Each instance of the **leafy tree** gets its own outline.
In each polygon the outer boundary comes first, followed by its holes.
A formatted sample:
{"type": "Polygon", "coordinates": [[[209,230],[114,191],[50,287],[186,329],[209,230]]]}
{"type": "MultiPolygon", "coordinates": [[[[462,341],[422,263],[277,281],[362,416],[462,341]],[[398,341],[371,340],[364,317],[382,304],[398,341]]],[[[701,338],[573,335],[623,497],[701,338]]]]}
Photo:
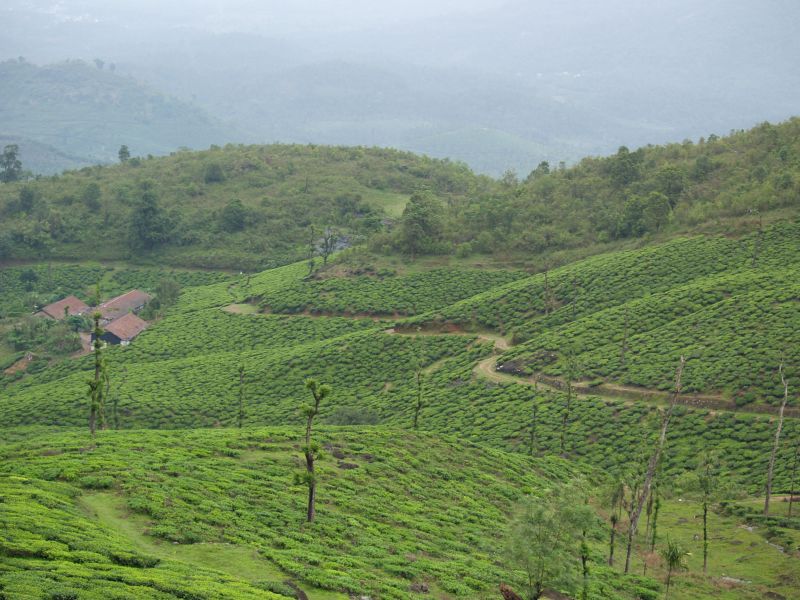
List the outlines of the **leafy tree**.
{"type": "Polygon", "coordinates": [[[642,213],[642,222],[645,229],[651,232],[658,232],[668,223],[671,210],[670,200],[667,196],[659,192],[652,192],[647,196],[642,213]]]}
{"type": "Polygon", "coordinates": [[[20,272],[19,279],[24,285],[26,291],[32,291],[36,282],[39,280],[39,277],[35,270],[29,268],[20,272]]]}
{"type": "Polygon", "coordinates": [[[82,346],[81,341],[79,336],[67,322],[58,322],[48,329],[45,343],[47,350],[55,354],[66,354],[80,350],[82,346]]]}
{"type": "Polygon", "coordinates": [[[530,498],[524,502],[512,523],[507,542],[507,557],[511,565],[522,572],[524,576],[525,597],[530,600],[540,599],[549,587],[571,592],[576,589],[580,578],[578,571],[582,550],[583,532],[590,528],[594,520],[594,514],[588,506],[575,500],[581,495],[575,486],[564,486],[556,490],[547,492],[542,498],[530,498]]]}
{"type": "Polygon", "coordinates": [[[203,177],[206,184],[219,183],[223,182],[225,179],[224,171],[219,163],[213,162],[205,165],[203,177]]]}
{"type": "Polygon", "coordinates": [[[398,241],[400,251],[415,256],[421,254],[435,253],[440,246],[444,225],[444,215],[443,208],[439,200],[428,192],[415,194],[409,199],[402,216],[398,241]]]}
{"type": "Polygon", "coordinates": [[[9,144],[4,147],[2,155],[0,155],[0,180],[4,183],[8,183],[20,180],[22,177],[22,164],[18,157],[19,149],[18,145],[14,144],[9,144]]]}
{"type": "Polygon", "coordinates": [[[118,152],[118,156],[120,163],[124,163],[128,161],[131,157],[129,149],[127,145],[122,145],[118,152]]]}
{"type": "Polygon", "coordinates": [[[640,149],[631,153],[627,147],[621,146],[616,155],[611,161],[609,167],[609,172],[611,180],[616,187],[623,187],[639,179],[640,175],[640,169],[644,154],[640,149]]]}
{"type": "Polygon", "coordinates": [[[143,182],[141,186],[141,194],[133,209],[130,225],[130,236],[132,248],[149,250],[158,245],[167,241],[172,224],[159,205],[158,199],[151,182],[143,182]]]}
{"type": "Polygon", "coordinates": [[[686,568],[685,557],[689,555],[684,548],[677,542],[668,539],[666,547],[662,549],[661,554],[667,568],[665,599],[669,594],[672,575],[675,571],[681,570],[686,568]]]}
{"type": "Polygon", "coordinates": [[[714,503],[720,490],[719,469],[719,464],[716,456],[711,453],[704,453],[698,467],[694,473],[687,474],[680,483],[686,488],[688,492],[698,496],[702,506],[703,550],[703,572],[707,573],[707,564],[709,543],[708,539],[708,512],[710,505],[714,503]]]}
{"type": "Polygon", "coordinates": [[[177,301],[181,291],[181,287],[179,283],[173,279],[164,277],[160,279],[155,289],[156,296],[159,300],[162,307],[166,307],[175,304],[177,301]]]}
{"type": "Polygon", "coordinates": [[[573,383],[578,373],[578,365],[573,351],[570,349],[567,356],[566,373],[566,401],[562,415],[562,419],[560,437],[560,452],[563,456],[566,450],[566,433],[571,413],[571,408],[573,399],[574,389],[573,383]]]}
{"type": "Polygon", "coordinates": [[[99,185],[95,182],[90,182],[84,190],[82,195],[82,199],[88,210],[93,212],[99,210],[100,206],[100,201],[102,194],[99,185]]]}
{"type": "Polygon", "coordinates": [[[319,414],[320,404],[331,392],[331,387],[326,384],[319,384],[315,379],[307,379],[305,386],[311,392],[314,402],[304,405],[302,411],[306,419],[306,426],[305,443],[303,450],[306,463],[306,471],[302,476],[298,476],[299,480],[306,484],[308,489],[307,522],[313,522],[315,517],[316,484],[315,461],[321,458],[321,446],[312,440],[312,431],[313,419],[319,414]]]}
{"type": "Polygon", "coordinates": [[[19,211],[30,215],[34,210],[37,204],[38,196],[35,189],[28,185],[27,185],[19,189],[18,201],[17,206],[19,211]]]}
{"type": "Polygon", "coordinates": [[[620,520],[625,494],[625,482],[623,477],[619,474],[614,474],[606,492],[606,497],[610,507],[610,531],[609,548],[608,565],[613,566],[614,562],[615,546],[617,527],[620,520]]]}
{"type": "Polygon", "coordinates": [[[240,199],[234,199],[227,204],[223,209],[221,213],[221,225],[223,230],[232,233],[240,231],[244,229],[247,221],[247,211],[240,199]]]}

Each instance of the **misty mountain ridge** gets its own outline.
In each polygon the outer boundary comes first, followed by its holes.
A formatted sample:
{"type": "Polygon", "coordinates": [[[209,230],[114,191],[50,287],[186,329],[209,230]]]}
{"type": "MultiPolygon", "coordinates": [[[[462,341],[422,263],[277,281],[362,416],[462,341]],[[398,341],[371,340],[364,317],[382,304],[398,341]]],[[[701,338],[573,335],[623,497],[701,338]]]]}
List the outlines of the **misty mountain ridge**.
{"type": "MultiPolygon", "coordinates": [[[[574,162],[587,155],[604,155],[620,147],[669,142],[750,127],[763,120],[782,121],[797,112],[793,99],[800,95],[800,77],[793,65],[800,49],[793,27],[800,15],[797,4],[783,0],[743,6],[715,0],[700,5],[684,0],[654,6],[623,0],[597,4],[580,0],[550,5],[539,2],[471,2],[461,7],[447,2],[426,10],[413,3],[401,12],[383,6],[366,10],[357,2],[341,3],[335,12],[310,0],[280,11],[271,3],[234,2],[223,11],[207,1],[167,11],[153,3],[120,3],[112,8],[98,2],[58,3],[35,9],[28,2],[13,0],[2,14],[14,29],[0,45],[0,53],[43,62],[60,61],[68,56],[99,57],[116,64],[118,71],[201,109],[226,125],[221,141],[254,143],[285,142],[388,146],[465,161],[478,171],[497,175],[510,167],[525,175],[541,160],[574,162]],[[331,24],[327,31],[319,26],[327,13],[331,24]],[[156,10],[158,20],[146,17],[156,10]]],[[[199,147],[190,131],[171,147],[199,147]]]]}

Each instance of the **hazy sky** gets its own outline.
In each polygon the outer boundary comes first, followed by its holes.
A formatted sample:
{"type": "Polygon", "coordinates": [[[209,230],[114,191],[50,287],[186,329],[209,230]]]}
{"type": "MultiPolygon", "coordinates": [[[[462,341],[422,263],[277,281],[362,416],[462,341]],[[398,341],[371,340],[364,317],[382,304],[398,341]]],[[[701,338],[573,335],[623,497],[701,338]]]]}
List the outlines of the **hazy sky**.
{"type": "Polygon", "coordinates": [[[111,2],[88,0],[51,1],[47,0],[10,0],[6,6],[12,10],[29,9],[53,16],[60,20],[96,22],[106,20],[134,22],[155,19],[168,26],[183,25],[199,26],[214,31],[245,31],[281,35],[313,31],[337,32],[360,29],[450,14],[462,14],[503,6],[505,0],[404,0],[400,3],[371,0],[229,0],[191,0],[172,3],[161,0],[118,0],[111,2]]]}

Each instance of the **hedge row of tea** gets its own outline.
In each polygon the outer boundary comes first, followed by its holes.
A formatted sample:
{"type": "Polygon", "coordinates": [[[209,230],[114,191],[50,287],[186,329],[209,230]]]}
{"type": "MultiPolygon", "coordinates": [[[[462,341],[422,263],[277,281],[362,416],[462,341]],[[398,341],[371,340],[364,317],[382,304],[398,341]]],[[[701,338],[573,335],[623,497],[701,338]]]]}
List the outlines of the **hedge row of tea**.
{"type": "MultiPolygon", "coordinates": [[[[306,378],[315,377],[332,384],[336,390],[333,400],[322,408],[322,418],[327,419],[338,405],[373,409],[381,418],[411,411],[411,385],[416,363],[427,366],[461,351],[470,339],[442,336],[417,340],[402,336],[391,336],[381,332],[366,331],[353,333],[334,339],[286,348],[279,346],[250,350],[236,350],[181,358],[113,364],[114,356],[125,355],[125,350],[109,356],[110,391],[107,412],[115,400],[119,405],[123,427],[167,428],[198,427],[235,423],[239,396],[239,366],[245,366],[246,423],[301,423],[300,406],[307,401],[306,378]]],[[[91,376],[91,361],[87,358],[80,365],[84,368],[57,379],[43,378],[43,384],[36,379],[6,389],[0,426],[44,424],[80,426],[86,423],[86,380],[91,376]]]]}
{"type": "MultiPolygon", "coordinates": [[[[221,573],[173,561],[165,561],[141,552],[129,539],[89,518],[86,512],[75,505],[81,489],[47,473],[32,478],[20,472],[35,470],[16,468],[4,460],[4,474],[0,476],[0,524],[4,533],[0,542],[0,599],[41,598],[65,600],[105,600],[112,598],[131,600],[165,600],[177,598],[201,598],[278,600],[283,597],[221,573]]],[[[64,443],[63,439],[49,447],[54,448],[64,443]]],[[[0,450],[7,457],[7,447],[0,450]]]]}
{"type": "Polygon", "coordinates": [[[455,323],[467,326],[485,327],[514,335],[523,340],[547,327],[570,322],[576,318],[635,299],[687,284],[696,279],[716,274],[735,273],[750,270],[781,269],[800,262],[800,222],[785,221],[764,230],[738,239],[710,236],[676,239],[666,243],[635,250],[610,253],[594,257],[511,283],[457,303],[433,314],[421,316],[414,321],[455,323]]]}
{"type": "MultiPolygon", "coordinates": [[[[305,496],[301,487],[292,484],[293,475],[300,467],[300,428],[267,430],[170,432],[101,432],[91,447],[86,432],[34,434],[24,441],[1,445],[4,494],[10,495],[12,511],[4,519],[4,552],[18,555],[0,574],[0,580],[10,593],[16,585],[46,581],[52,573],[77,573],[59,582],[63,589],[82,583],[98,595],[112,577],[120,587],[136,576],[158,590],[159,577],[171,568],[170,590],[193,589],[191,598],[274,597],[245,593],[245,585],[219,576],[219,584],[229,586],[223,595],[203,571],[190,577],[171,564],[156,564],[123,543],[74,508],[74,497],[83,490],[92,493],[99,488],[122,497],[130,510],[147,518],[149,535],[176,543],[219,542],[254,548],[300,584],[385,599],[403,599],[435,596],[461,598],[494,598],[500,581],[518,583],[519,574],[508,570],[503,559],[504,539],[513,505],[527,494],[537,495],[580,474],[574,466],[557,458],[532,459],[422,434],[388,430],[321,430],[318,435],[327,453],[319,465],[318,517],[312,527],[303,526],[305,496]],[[100,571],[96,589],[86,581],[100,571]],[[114,563],[137,565],[118,569],[114,563]]],[[[592,568],[590,598],[656,598],[661,585],[638,576],[625,577],[603,565],[606,533],[599,519],[590,533],[592,568]]]]}
{"type": "Polygon", "coordinates": [[[518,271],[505,271],[450,269],[434,269],[429,271],[400,276],[373,277],[369,276],[339,277],[296,281],[293,285],[276,288],[259,296],[261,306],[272,312],[283,313],[297,313],[307,311],[312,313],[335,314],[413,315],[428,311],[439,309],[464,299],[524,277],[525,273],[518,271]]]}
{"type": "MultiPolygon", "coordinates": [[[[308,399],[303,379],[312,375],[332,384],[335,392],[322,408],[321,421],[333,422],[343,409],[386,425],[410,428],[416,395],[415,364],[423,365],[423,408],[420,419],[422,429],[462,436],[473,441],[519,452],[528,452],[534,401],[537,405],[535,454],[561,454],[560,438],[566,398],[562,393],[535,393],[530,385],[491,383],[472,373],[475,363],[491,354],[491,345],[467,336],[389,335],[379,330],[367,329],[328,339],[316,340],[351,325],[345,320],[327,318],[226,315],[220,311],[200,311],[187,315],[186,319],[203,319],[214,314],[212,339],[234,339],[240,322],[252,323],[266,333],[264,339],[240,350],[202,354],[202,343],[193,349],[187,341],[185,357],[169,359],[161,355],[157,345],[173,343],[157,325],[140,346],[108,353],[110,396],[107,402],[108,421],[113,423],[112,404],[117,403],[121,427],[178,428],[236,424],[238,408],[240,364],[245,367],[245,423],[250,424],[301,424],[300,406],[308,399]],[[300,336],[308,326],[306,343],[283,345],[282,337],[300,336]]],[[[671,432],[665,472],[675,476],[690,468],[705,449],[716,449],[724,459],[725,472],[755,492],[762,487],[774,426],[770,417],[681,409],[671,432]]],[[[609,471],[638,459],[641,445],[657,431],[658,414],[652,405],[631,405],[582,396],[571,408],[565,435],[567,455],[609,471]]],[[[86,382],[93,367],[89,356],[81,363],[82,371],[51,370],[7,389],[0,426],[35,424],[83,426],[87,418],[86,382]]],[[[791,447],[800,431],[792,419],[787,424],[776,470],[776,489],[788,489],[791,447]]]]}
{"type": "Polygon", "coordinates": [[[781,270],[709,277],[685,286],[649,296],[586,316],[568,324],[548,328],[540,335],[504,354],[500,361],[551,375],[566,375],[569,360],[575,359],[577,376],[591,379],[599,377],[621,383],[666,390],[672,386],[671,377],[680,355],[684,354],[689,361],[682,377],[686,392],[720,391],[742,405],[754,402],[780,403],[784,394],[777,370],[782,359],[789,365],[788,381],[793,390],[800,386],[800,373],[793,368],[800,360],[800,270],[793,266],[781,270]]]}
{"type": "MultiPolygon", "coordinates": [[[[773,376],[782,355],[791,363],[797,351],[798,311],[794,283],[800,262],[800,223],[785,222],[743,239],[704,237],[672,241],[664,245],[595,257],[547,273],[516,281],[406,322],[406,327],[454,324],[469,330],[488,328],[511,334],[516,342],[532,340],[506,354],[504,362],[518,361],[523,368],[547,370],[550,374],[562,374],[568,353],[576,358],[578,376],[607,378],[621,382],[660,388],[669,385],[677,358],[682,352],[694,360],[686,380],[687,391],[721,392],[738,398],[738,402],[774,402],[781,393],[773,376]],[[623,366],[622,339],[627,335],[628,344],[623,366]]],[[[794,384],[798,374],[790,373],[794,384]]]]}

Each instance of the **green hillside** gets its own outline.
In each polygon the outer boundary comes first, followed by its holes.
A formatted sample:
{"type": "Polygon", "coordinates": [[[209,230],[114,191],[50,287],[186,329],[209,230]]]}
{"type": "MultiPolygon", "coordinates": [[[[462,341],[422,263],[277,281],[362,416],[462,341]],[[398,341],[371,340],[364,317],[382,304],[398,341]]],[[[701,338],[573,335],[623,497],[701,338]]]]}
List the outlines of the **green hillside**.
{"type": "Polygon", "coordinates": [[[542,598],[660,599],[667,574],[661,552],[678,541],[688,569],[672,573],[670,599],[793,598],[800,587],[800,520],[788,502],[800,483],[800,302],[800,223],[793,186],[767,194],[775,175],[795,172],[794,121],[695,145],[644,149],[635,161],[637,178],[614,184],[621,155],[517,182],[476,177],[463,166],[388,150],[305,146],[233,146],[90,169],[0,188],[0,246],[10,262],[0,272],[0,598],[307,598],[313,600],[499,598],[501,582],[521,592],[527,579],[518,557],[535,533],[515,543],[525,519],[547,509],[549,522],[587,515],[548,568],[558,569],[542,598]],[[104,424],[94,438],[86,431],[96,357],[59,343],[86,323],[42,324],[27,313],[69,293],[92,302],[137,286],[159,297],[142,315],[152,322],[129,346],[110,346],[100,352],[104,424]],[[716,175],[686,185],[658,229],[604,230],[601,204],[610,210],[661,180],[665,166],[699,158],[713,152],[716,175]],[[679,356],[687,359],[664,447],[631,549],[630,573],[623,573],[626,537],[672,391],[679,356]],[[336,251],[324,262],[318,240],[331,225],[343,234],[336,251]],[[309,377],[332,386],[316,411],[310,407],[309,377]],[[308,481],[318,482],[316,522],[304,522],[308,481]],[[765,179],[740,173],[739,152],[768,171],[765,179]],[[784,397],[779,364],[785,368],[787,406],[776,446],[777,410],[784,397]],[[549,241],[543,246],[516,246],[522,228],[549,241]],[[767,468],[772,463],[772,511],[763,513],[767,468]],[[313,476],[305,473],[305,451],[322,451],[313,476]],[[710,534],[707,572],[703,572],[703,514],[710,534]],[[307,447],[303,436],[309,413],[314,415],[314,438],[307,447]],[[137,210],[156,216],[143,231],[137,210]],[[500,214],[513,205],[521,210],[507,223],[500,214]],[[478,248],[483,233],[503,242],[478,248]],[[609,565],[611,531],[616,541],[616,563],[609,565]],[[553,187],[547,201],[538,197],[548,180],[553,187]]]}
{"type": "Polygon", "coordinates": [[[311,242],[318,243],[325,227],[335,227],[349,244],[382,228],[382,219],[396,216],[414,191],[428,188],[443,196],[458,198],[483,183],[463,166],[391,150],[275,145],[271,146],[229,146],[201,152],[179,152],[163,159],[133,159],[117,166],[89,168],[31,182],[0,185],[0,260],[88,259],[145,262],[165,265],[254,271],[303,259],[311,242]]]}
{"type": "MultiPolygon", "coordinates": [[[[25,61],[9,60],[0,63],[0,86],[5,91],[0,100],[0,116],[3,134],[19,136],[51,146],[68,155],[74,155],[98,162],[115,161],[120,145],[127,144],[136,155],[164,154],[182,147],[201,148],[230,138],[230,131],[198,108],[160,93],[130,78],[115,74],[111,66],[88,64],[82,61],[70,61],[41,67],[25,61]]],[[[55,172],[75,165],[65,161],[55,172]]]]}
{"type": "MultiPolygon", "coordinates": [[[[578,472],[561,459],[532,459],[459,444],[452,440],[389,430],[326,430],[322,439],[329,456],[321,465],[320,480],[326,492],[315,527],[302,526],[303,496],[290,480],[297,467],[297,433],[291,429],[249,430],[242,432],[228,431],[103,433],[92,448],[83,448],[86,434],[74,432],[56,435],[39,429],[1,447],[3,462],[0,484],[4,499],[2,552],[8,561],[0,575],[0,583],[10,595],[26,591],[84,589],[93,578],[91,597],[117,592],[133,597],[273,598],[265,589],[279,589],[283,580],[293,580],[313,598],[346,598],[313,592],[319,588],[385,598],[408,598],[423,585],[437,595],[468,598],[493,597],[498,580],[513,581],[514,575],[497,561],[502,554],[502,531],[514,502],[527,493],[540,493],[554,482],[575,476],[578,472]],[[258,581],[246,576],[241,564],[189,573],[190,552],[170,558],[170,543],[215,546],[222,558],[240,548],[252,550],[250,561],[264,564],[258,581]]],[[[637,591],[657,584],[624,578],[598,564],[592,597],[604,597],[602,590],[616,588],[615,598],[635,598],[637,591]]],[[[599,520],[592,539],[600,553],[603,536],[599,520]]]]}

